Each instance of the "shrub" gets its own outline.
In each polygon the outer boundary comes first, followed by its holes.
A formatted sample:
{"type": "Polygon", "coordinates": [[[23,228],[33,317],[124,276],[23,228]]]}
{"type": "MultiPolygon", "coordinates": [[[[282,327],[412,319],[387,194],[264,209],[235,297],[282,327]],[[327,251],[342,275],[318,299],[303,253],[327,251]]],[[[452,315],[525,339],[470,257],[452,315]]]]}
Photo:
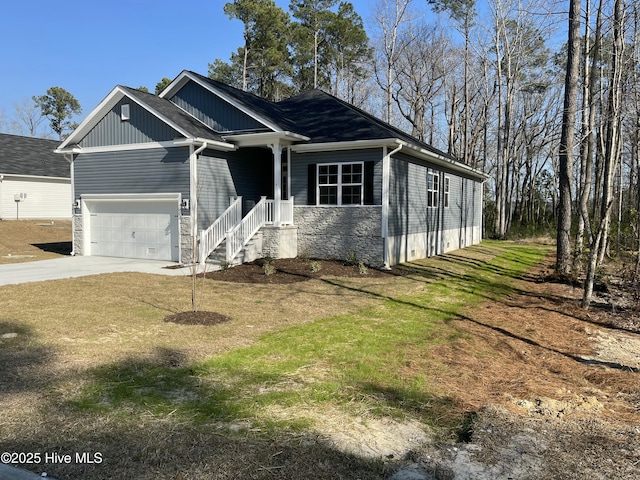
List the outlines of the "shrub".
{"type": "Polygon", "coordinates": [[[358,267],[360,275],[367,275],[368,273],[368,269],[366,265],[362,262],[358,262],[358,267]]]}
{"type": "Polygon", "coordinates": [[[350,266],[354,266],[359,265],[360,261],[356,253],[352,250],[348,250],[345,257],[345,264],[350,266]]]}

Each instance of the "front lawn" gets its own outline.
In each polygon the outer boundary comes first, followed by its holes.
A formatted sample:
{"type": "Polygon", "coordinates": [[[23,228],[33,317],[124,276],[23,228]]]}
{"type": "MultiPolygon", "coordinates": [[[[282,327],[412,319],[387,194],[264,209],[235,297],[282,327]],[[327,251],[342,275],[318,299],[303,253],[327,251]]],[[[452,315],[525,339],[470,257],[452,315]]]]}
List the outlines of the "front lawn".
{"type": "MultiPolygon", "coordinates": [[[[316,275],[298,282],[244,283],[224,281],[224,274],[197,279],[198,307],[229,319],[213,325],[185,325],[164,321],[171,315],[191,308],[191,278],[136,274],[114,274],[0,287],[0,451],[99,454],[100,462],[40,463],[21,466],[37,472],[45,471],[61,479],[151,478],[192,479],[229,478],[384,478],[410,450],[416,455],[435,442],[468,441],[492,431],[475,427],[488,421],[484,409],[497,406],[513,409],[574,414],[584,411],[606,417],[613,411],[619,420],[637,419],[627,399],[633,399],[634,372],[602,372],[600,365],[579,361],[593,354],[594,327],[586,328],[584,319],[549,305],[558,298],[545,290],[542,273],[530,273],[550,251],[545,245],[486,242],[478,246],[402,266],[389,273],[341,277],[316,275]]],[[[555,456],[578,473],[584,460],[555,456]]],[[[549,470],[558,467],[549,459],[549,470]]]]}

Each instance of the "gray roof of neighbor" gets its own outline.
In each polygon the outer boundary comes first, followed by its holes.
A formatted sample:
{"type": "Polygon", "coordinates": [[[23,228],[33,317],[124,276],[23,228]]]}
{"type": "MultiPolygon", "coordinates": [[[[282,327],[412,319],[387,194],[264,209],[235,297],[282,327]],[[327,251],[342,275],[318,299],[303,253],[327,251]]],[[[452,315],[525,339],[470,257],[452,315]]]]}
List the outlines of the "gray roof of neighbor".
{"type": "Polygon", "coordinates": [[[68,162],[60,155],[53,153],[60,143],[56,140],[28,137],[6,134],[0,134],[0,174],[11,175],[19,175],[66,178],[70,178],[70,167],[68,162]]]}

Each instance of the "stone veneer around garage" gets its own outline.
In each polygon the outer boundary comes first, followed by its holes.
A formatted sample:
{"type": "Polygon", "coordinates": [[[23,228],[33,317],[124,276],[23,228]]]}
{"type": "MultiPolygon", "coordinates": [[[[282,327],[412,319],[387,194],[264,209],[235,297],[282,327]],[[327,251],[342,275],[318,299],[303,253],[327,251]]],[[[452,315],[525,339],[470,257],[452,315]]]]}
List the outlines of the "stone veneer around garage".
{"type": "Polygon", "coordinates": [[[381,222],[382,210],[381,206],[335,207],[327,206],[295,206],[294,211],[294,225],[298,227],[297,237],[298,245],[298,254],[308,255],[312,258],[331,259],[345,259],[350,252],[354,253],[358,260],[370,265],[378,267],[383,265],[384,242],[381,233],[381,222]]]}

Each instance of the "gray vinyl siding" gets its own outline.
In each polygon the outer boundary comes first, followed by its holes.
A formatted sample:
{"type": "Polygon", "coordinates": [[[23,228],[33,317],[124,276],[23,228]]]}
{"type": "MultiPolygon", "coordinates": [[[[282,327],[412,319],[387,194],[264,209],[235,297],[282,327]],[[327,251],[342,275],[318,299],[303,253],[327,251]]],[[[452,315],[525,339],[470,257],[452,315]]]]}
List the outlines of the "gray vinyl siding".
{"type": "Polygon", "coordinates": [[[439,170],[432,166],[414,161],[402,154],[391,159],[390,188],[389,233],[393,236],[426,232],[442,231],[482,225],[482,183],[459,175],[454,172],[439,170]],[[427,174],[429,169],[439,174],[439,189],[438,208],[427,207],[427,174]],[[450,182],[449,199],[449,207],[444,207],[444,180],[447,176],[450,182]]]}
{"type": "Polygon", "coordinates": [[[307,188],[308,190],[308,169],[310,164],[366,162],[371,161],[375,162],[373,183],[374,187],[373,197],[374,205],[381,205],[382,201],[382,164],[383,152],[381,148],[373,148],[375,149],[347,150],[326,152],[298,153],[292,152],[291,157],[291,193],[295,198],[295,205],[307,205],[308,201],[307,188]]]}
{"type": "Polygon", "coordinates": [[[201,156],[198,163],[199,228],[203,229],[208,227],[229,205],[229,198],[242,195],[245,211],[263,195],[273,199],[273,184],[272,180],[273,164],[271,151],[266,149],[248,148],[233,152],[222,152],[207,150],[205,155],[201,156]]]}
{"type": "Polygon", "coordinates": [[[74,175],[75,195],[77,200],[82,194],[134,194],[157,193],[181,193],[183,198],[189,198],[190,183],[189,178],[189,150],[185,146],[180,148],[137,150],[95,153],[78,155],[74,161],[74,175]]]}
{"type": "Polygon", "coordinates": [[[177,105],[210,127],[219,132],[251,130],[256,130],[267,129],[264,125],[201,86],[193,82],[187,82],[170,100],[177,105]]]}
{"type": "Polygon", "coordinates": [[[170,141],[181,135],[175,130],[130,99],[124,98],[105,115],[100,121],[79,143],[83,147],[92,147],[140,143],[170,141]],[[130,104],[130,119],[122,121],[120,113],[122,104],[130,104]]]}

